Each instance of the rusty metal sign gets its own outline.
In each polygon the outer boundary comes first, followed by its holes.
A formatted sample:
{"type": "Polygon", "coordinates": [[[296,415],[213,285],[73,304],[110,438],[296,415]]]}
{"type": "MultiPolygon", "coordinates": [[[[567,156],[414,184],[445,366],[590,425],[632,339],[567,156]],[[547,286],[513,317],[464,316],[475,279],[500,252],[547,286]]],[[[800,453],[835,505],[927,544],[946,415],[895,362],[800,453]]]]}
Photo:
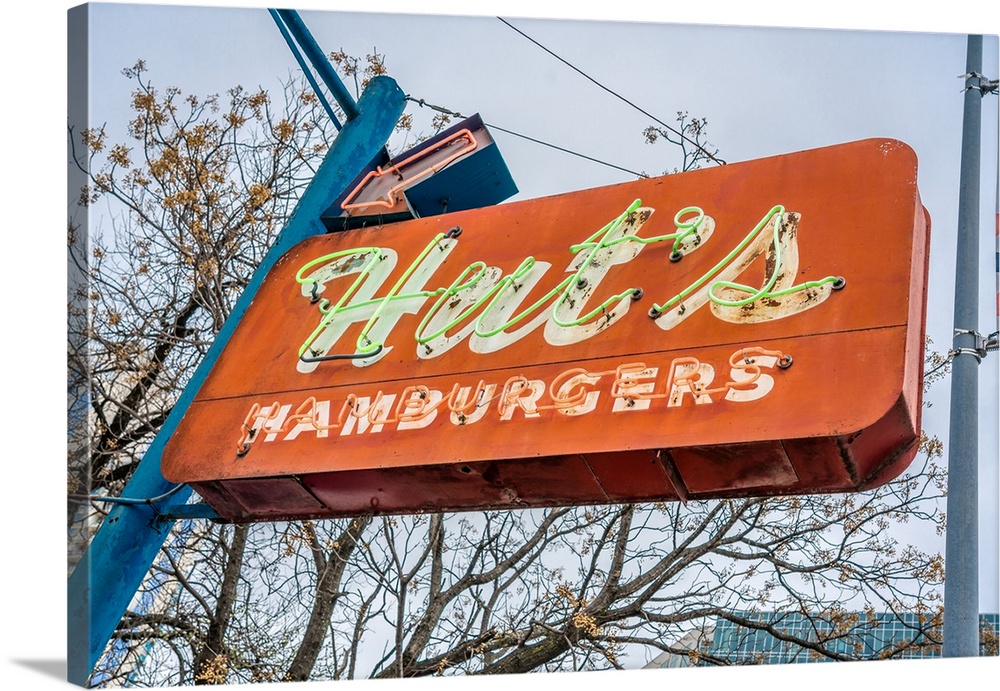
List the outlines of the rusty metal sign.
{"type": "Polygon", "coordinates": [[[916,189],[916,155],[902,142],[882,138],[550,197],[320,236],[301,242],[275,265],[164,452],[162,472],[170,480],[190,483],[225,518],[236,520],[783,494],[857,490],[881,484],[902,472],[915,455],[919,433],[929,221],[916,189]]]}

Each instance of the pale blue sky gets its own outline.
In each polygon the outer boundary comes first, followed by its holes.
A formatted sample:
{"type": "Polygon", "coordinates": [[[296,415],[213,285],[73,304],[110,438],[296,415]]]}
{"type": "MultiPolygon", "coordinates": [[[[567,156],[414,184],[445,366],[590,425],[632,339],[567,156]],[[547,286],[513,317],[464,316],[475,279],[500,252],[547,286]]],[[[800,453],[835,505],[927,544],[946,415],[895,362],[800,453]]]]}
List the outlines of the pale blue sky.
{"type": "MultiPolygon", "coordinates": [[[[933,220],[929,333],[942,350],[950,344],[959,140],[961,132],[960,74],[965,68],[965,35],[918,33],[933,31],[998,33],[998,18],[994,3],[957,1],[904,14],[852,0],[822,14],[800,2],[737,3],[703,0],[666,10],[651,3],[624,0],[603,5],[553,8],[537,2],[489,2],[474,8],[459,2],[420,2],[420,12],[481,13],[482,19],[438,21],[416,16],[302,13],[322,47],[364,54],[376,45],[405,92],[463,112],[480,112],[486,120],[630,168],[653,172],[674,164],[663,160],[664,148],[645,146],[640,135],[648,119],[612,98],[489,16],[500,14],[567,59],[667,121],[678,109],[709,118],[711,139],[726,160],[737,161],[874,136],[898,137],[915,148],[920,162],[920,189],[933,220]],[[906,30],[913,33],[754,30],[625,25],[622,20],[906,30]],[[515,19],[528,16],[616,19],[615,26],[515,19]],[[465,30],[437,30],[445,25],[465,30]]],[[[65,11],[73,2],[25,5],[26,15],[11,16],[5,31],[5,184],[14,216],[6,225],[16,247],[7,276],[8,325],[27,325],[28,334],[5,341],[32,344],[9,354],[8,361],[40,364],[11,371],[4,419],[20,419],[30,411],[57,411],[28,418],[32,435],[54,439],[38,454],[10,453],[16,487],[23,489],[58,487],[53,502],[40,508],[29,491],[7,503],[8,549],[26,563],[43,565],[29,579],[17,578],[8,621],[18,621],[17,636],[9,637],[10,660],[58,660],[62,655],[62,599],[40,618],[37,605],[63,592],[63,448],[46,426],[61,417],[61,336],[47,341],[52,300],[43,290],[25,295],[24,285],[36,285],[40,259],[62,252],[61,231],[37,245],[44,228],[64,228],[64,208],[51,202],[51,184],[63,190],[65,11]]],[[[92,115],[98,121],[122,118],[130,87],[117,71],[140,57],[146,59],[154,80],[196,92],[222,91],[235,82],[273,88],[295,65],[260,1],[210,3],[258,8],[244,11],[107,8],[96,13],[137,23],[94,27],[92,115]]],[[[498,142],[525,198],[623,181],[627,175],[497,134],[498,142]]],[[[983,565],[982,608],[997,611],[997,353],[980,367],[983,565]]],[[[994,330],[994,215],[997,97],[984,99],[984,148],[994,153],[983,161],[981,331],[994,330]]],[[[302,0],[295,7],[413,12],[412,3],[302,0]]],[[[933,391],[934,407],[924,421],[928,431],[947,437],[947,382],[933,391]]],[[[5,671],[16,688],[46,688],[52,680],[18,663],[5,671]]],[[[986,40],[985,72],[998,76],[996,36],[986,40]]],[[[857,670],[824,668],[824,680],[840,684],[857,670]]],[[[670,681],[706,684],[707,677],[676,671],[670,681]]],[[[921,678],[948,673],[940,666],[918,668],[921,678]]],[[[805,669],[784,669],[781,679],[798,679],[805,669]]],[[[754,680],[753,672],[740,670],[740,683],[754,680]]],[[[801,678],[812,684],[823,683],[813,674],[801,678]]]]}

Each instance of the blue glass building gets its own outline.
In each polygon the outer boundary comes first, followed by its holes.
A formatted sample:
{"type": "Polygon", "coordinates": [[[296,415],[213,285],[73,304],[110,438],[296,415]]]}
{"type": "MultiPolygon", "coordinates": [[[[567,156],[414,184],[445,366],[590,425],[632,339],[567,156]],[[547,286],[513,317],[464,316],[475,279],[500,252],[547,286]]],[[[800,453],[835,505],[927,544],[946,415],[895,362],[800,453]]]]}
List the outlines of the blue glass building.
{"type": "MultiPolygon", "coordinates": [[[[646,667],[708,666],[718,664],[776,664],[833,661],[840,659],[906,659],[941,657],[941,620],[930,615],[852,612],[843,612],[827,621],[797,613],[780,614],[775,612],[745,613],[736,612],[733,618],[737,620],[720,619],[688,634],[675,646],[689,650],[686,654],[662,653],[646,667]]],[[[980,614],[980,655],[997,655],[997,642],[1000,637],[1000,614],[980,614]]]]}

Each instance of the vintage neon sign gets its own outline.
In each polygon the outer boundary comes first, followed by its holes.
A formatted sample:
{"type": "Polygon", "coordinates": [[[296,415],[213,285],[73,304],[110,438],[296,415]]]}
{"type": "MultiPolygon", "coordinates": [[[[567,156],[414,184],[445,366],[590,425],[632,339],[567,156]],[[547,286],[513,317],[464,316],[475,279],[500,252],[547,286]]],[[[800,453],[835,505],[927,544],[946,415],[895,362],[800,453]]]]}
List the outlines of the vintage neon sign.
{"type": "Polygon", "coordinates": [[[391,209],[400,203],[403,190],[432,175],[457,160],[475,151],[479,144],[472,132],[468,128],[464,128],[443,138],[435,149],[422,151],[384,169],[380,166],[369,172],[341,204],[341,210],[352,211],[367,209],[374,206],[391,209]],[[364,189],[374,181],[384,177],[398,181],[387,190],[384,197],[365,202],[356,201],[364,189]],[[451,149],[443,158],[411,175],[404,175],[404,172],[416,162],[428,157],[437,151],[451,149]]]}
{"type": "MultiPolygon", "coordinates": [[[[518,307],[525,287],[532,287],[552,264],[527,257],[511,273],[501,276],[501,270],[480,260],[468,265],[448,287],[413,290],[441,268],[460,235],[457,228],[436,235],[412,262],[384,297],[361,299],[361,292],[372,296],[398,262],[396,253],[389,248],[369,247],[347,249],[313,259],[301,267],[294,277],[322,315],[320,322],[299,349],[300,371],[311,372],[319,361],[350,359],[359,367],[376,363],[396,317],[431,298],[438,298],[423,317],[413,336],[421,358],[437,357],[470,335],[470,350],[483,354],[503,348],[544,323],[546,343],[556,346],[582,341],[613,325],[629,311],[629,303],[644,295],[641,286],[632,287],[609,297],[582,316],[583,304],[614,266],[633,260],[645,245],[672,241],[670,260],[676,262],[708,242],[716,223],[697,206],[684,207],[672,219],[677,232],[646,238],[638,236],[638,230],[654,211],[636,198],[623,213],[581,243],[568,247],[575,256],[566,271],[572,272],[530,306],[508,318],[518,307]],[[368,318],[355,344],[355,353],[328,355],[329,350],[348,324],[368,318]],[[329,281],[356,273],[357,277],[335,304],[321,296],[329,281]],[[440,317],[442,306],[450,302],[462,308],[457,316],[440,317]],[[478,312],[470,328],[449,338],[445,336],[478,312]],[[538,314],[514,335],[506,330],[527,320],[533,312],[538,314]],[[551,303],[547,317],[540,308],[551,303]]],[[[761,300],[776,304],[780,298],[811,290],[811,301],[792,300],[759,313],[762,319],[783,318],[817,306],[846,281],[841,277],[832,276],[791,285],[796,272],[798,251],[794,232],[782,229],[798,220],[776,204],[728,254],[700,278],[661,305],[655,303],[649,314],[664,330],[673,328],[710,300],[717,318],[738,322],[732,310],[761,300]],[[758,256],[767,253],[768,276],[760,289],[729,280],[745,271],[758,256]]]]}
{"type": "Polygon", "coordinates": [[[328,437],[331,431],[347,436],[355,431],[354,419],[367,420],[363,430],[370,428],[377,434],[388,425],[400,430],[424,429],[442,411],[448,411],[450,424],[460,426],[478,423],[490,412],[499,422],[511,422],[516,411],[526,418],[538,418],[540,411],[553,410],[565,416],[579,416],[594,412],[601,397],[607,393],[613,414],[650,410],[649,401],[664,399],[666,407],[680,407],[689,396],[692,405],[705,405],[720,400],[743,403],[757,400],[770,393],[775,379],[763,369],[787,369],[792,363],[791,355],[758,347],[737,349],[729,358],[729,379],[719,386],[711,386],[716,374],[714,366],[693,357],[674,358],[661,385],[658,379],[659,367],[649,367],[643,362],[625,363],[611,370],[593,372],[582,368],[571,368],[555,376],[550,384],[518,375],[509,378],[501,385],[481,380],[474,386],[456,383],[446,392],[418,384],[405,387],[400,394],[378,392],[371,398],[348,393],[340,405],[336,419],[331,421],[331,401],[308,396],[292,412],[292,405],[276,401],[268,405],[252,404],[241,426],[236,446],[237,455],[242,456],[249,452],[253,442],[262,436],[264,442],[293,441],[305,432],[316,433],[317,438],[328,437]],[[597,388],[603,379],[609,383],[607,392],[597,388]]]}
{"type": "Polygon", "coordinates": [[[915,453],[919,432],[928,224],[916,187],[916,158],[908,147],[892,140],[868,140],[712,169],[311,238],[290,251],[271,272],[164,452],[163,473],[170,479],[191,483],[223,515],[233,520],[713,497],[855,490],[878,484],[901,472],[915,453]]]}

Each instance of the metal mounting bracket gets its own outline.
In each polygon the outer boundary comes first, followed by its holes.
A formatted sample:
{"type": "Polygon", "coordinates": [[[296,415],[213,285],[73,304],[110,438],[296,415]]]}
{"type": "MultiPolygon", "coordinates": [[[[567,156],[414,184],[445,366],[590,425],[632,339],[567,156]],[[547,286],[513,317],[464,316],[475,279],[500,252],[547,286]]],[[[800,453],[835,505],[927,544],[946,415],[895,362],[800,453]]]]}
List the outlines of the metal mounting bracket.
{"type": "Polygon", "coordinates": [[[982,74],[978,72],[970,72],[959,76],[960,79],[969,80],[967,79],[976,78],[979,80],[979,84],[974,84],[966,86],[962,91],[963,92],[974,89],[979,91],[984,96],[988,93],[997,94],[998,90],[998,79],[990,80],[982,74]]]}
{"type": "Polygon", "coordinates": [[[966,354],[971,355],[976,358],[977,363],[981,363],[983,358],[990,352],[1000,349],[1000,332],[995,332],[985,337],[977,331],[965,329],[954,329],[954,337],[962,335],[972,335],[975,339],[975,346],[972,348],[964,347],[954,348],[949,351],[949,359],[959,355],[966,354]]]}

